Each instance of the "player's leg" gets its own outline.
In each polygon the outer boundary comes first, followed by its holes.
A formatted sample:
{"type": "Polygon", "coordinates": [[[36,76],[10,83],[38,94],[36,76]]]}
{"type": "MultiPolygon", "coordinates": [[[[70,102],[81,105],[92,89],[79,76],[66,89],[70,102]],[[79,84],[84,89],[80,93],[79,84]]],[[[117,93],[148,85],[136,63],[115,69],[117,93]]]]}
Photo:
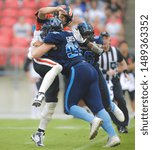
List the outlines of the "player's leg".
{"type": "Polygon", "coordinates": [[[71,75],[69,80],[68,85],[66,89],[65,96],[65,109],[67,113],[72,115],[77,118],[81,119],[90,123],[91,124],[93,124],[90,133],[90,137],[88,138],[92,138],[92,137],[99,128],[102,122],[102,120],[89,113],[83,108],[77,105],[79,100],[84,97],[84,93],[86,93],[88,88],[87,82],[85,82],[88,75],[90,74],[86,75],[88,74],[85,75],[86,72],[85,71],[83,68],[79,70],[79,69],[72,67],[71,71],[71,75]],[[82,70],[83,74],[81,72],[82,70]]]}
{"type": "Polygon", "coordinates": [[[117,120],[115,116],[111,115],[113,122],[117,125],[119,132],[124,133],[128,133],[127,127],[129,122],[129,117],[128,110],[126,106],[126,102],[124,98],[122,89],[120,83],[119,79],[116,78],[112,80],[113,86],[114,96],[114,100],[116,100],[118,104],[118,106],[122,111],[125,117],[125,120],[122,122],[121,123],[118,119],[117,120]]]}
{"type": "Polygon", "coordinates": [[[47,72],[43,78],[43,80],[39,90],[38,93],[34,99],[33,104],[34,106],[39,107],[44,99],[44,95],[45,93],[53,82],[55,78],[62,70],[62,66],[59,64],[51,60],[44,58],[38,58],[40,59],[35,59],[34,61],[39,64],[42,65],[46,65],[50,66],[50,70],[48,71],[47,72]]]}
{"type": "Polygon", "coordinates": [[[44,146],[43,141],[45,133],[46,127],[47,129],[48,124],[52,118],[52,116],[54,112],[58,99],[57,97],[59,89],[59,80],[58,76],[57,76],[52,84],[47,91],[45,95],[46,99],[45,98],[46,102],[46,103],[42,111],[41,116],[40,122],[37,130],[36,133],[35,132],[32,136],[32,140],[33,139],[37,146],[44,146]],[[39,140],[36,140],[37,139],[39,140]]]}
{"type": "Polygon", "coordinates": [[[82,79],[80,83],[79,80],[80,76],[79,74],[75,68],[73,66],[71,69],[71,74],[66,88],[65,97],[65,107],[66,113],[68,113],[74,116],[74,117],[82,119],[88,122],[92,122],[92,121],[94,117],[94,116],[88,113],[85,109],[78,106],[77,105],[78,101],[82,98],[83,94],[86,90],[87,86],[84,90],[81,83],[84,81],[82,79]],[[82,114],[84,115],[81,115],[82,114]]]}
{"type": "MultiPolygon", "coordinates": [[[[44,146],[43,141],[43,140],[45,133],[45,129],[46,129],[48,124],[51,119],[55,109],[58,99],[57,97],[59,89],[59,80],[58,76],[57,76],[51,86],[50,86],[45,94],[45,99],[46,103],[42,111],[41,117],[38,129],[32,136],[32,138],[38,147],[39,146],[44,146]]],[[[45,73],[49,71],[47,70],[50,70],[50,67],[48,66],[41,65],[34,62],[34,66],[35,70],[39,73],[41,77],[45,76],[45,73]]]]}
{"type": "Polygon", "coordinates": [[[40,61],[38,62],[45,63],[46,63],[46,61],[50,64],[52,68],[47,72],[43,78],[43,81],[39,90],[40,93],[45,93],[50,86],[53,82],[55,78],[62,70],[62,66],[59,64],[51,60],[46,59],[42,58],[38,60],[40,61]]]}
{"type": "Polygon", "coordinates": [[[103,120],[102,127],[107,133],[109,137],[109,138],[108,142],[106,146],[109,147],[115,146],[119,144],[120,144],[120,140],[117,135],[112,125],[110,117],[106,110],[105,110],[103,106],[101,97],[100,96],[100,91],[98,86],[98,82],[94,82],[90,87],[89,92],[88,90],[88,94],[86,98],[86,101],[85,101],[90,109],[91,109],[92,112],[97,115],[97,117],[101,118],[103,120]]]}
{"type": "Polygon", "coordinates": [[[124,122],[124,115],[123,113],[119,108],[113,101],[112,103],[112,100],[110,96],[110,92],[109,94],[110,90],[111,90],[112,90],[112,94],[113,93],[113,89],[111,89],[111,87],[111,84],[110,87],[108,87],[108,86],[105,79],[104,79],[103,75],[98,66],[97,66],[95,67],[98,73],[99,77],[99,86],[101,95],[103,102],[102,100],[105,109],[109,112],[112,112],[118,120],[122,122],[123,120],[124,122]],[[109,88],[110,88],[109,90],[108,88],[109,88]]]}

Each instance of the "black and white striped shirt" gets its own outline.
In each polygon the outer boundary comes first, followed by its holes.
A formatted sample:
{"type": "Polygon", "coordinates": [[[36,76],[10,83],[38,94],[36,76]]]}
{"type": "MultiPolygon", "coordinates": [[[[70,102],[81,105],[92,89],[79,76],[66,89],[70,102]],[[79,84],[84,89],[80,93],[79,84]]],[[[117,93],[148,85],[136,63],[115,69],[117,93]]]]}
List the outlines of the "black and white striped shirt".
{"type": "Polygon", "coordinates": [[[105,79],[108,80],[109,80],[109,76],[105,73],[111,68],[112,69],[117,69],[118,67],[118,62],[121,62],[123,59],[123,57],[117,48],[111,46],[108,52],[103,52],[101,56],[100,57],[99,63],[105,79]]]}

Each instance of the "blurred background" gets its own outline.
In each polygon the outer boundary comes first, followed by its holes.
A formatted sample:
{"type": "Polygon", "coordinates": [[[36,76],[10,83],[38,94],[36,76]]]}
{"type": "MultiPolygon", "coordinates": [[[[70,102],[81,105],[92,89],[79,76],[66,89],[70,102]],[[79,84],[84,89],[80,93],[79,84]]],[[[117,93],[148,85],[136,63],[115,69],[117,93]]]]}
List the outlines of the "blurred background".
{"type": "MultiPolygon", "coordinates": [[[[135,39],[134,35],[135,31],[135,2],[131,0],[65,0],[0,0],[0,118],[33,118],[37,119],[40,110],[36,110],[31,106],[33,98],[36,92],[35,81],[40,77],[30,76],[30,72],[24,72],[23,67],[24,63],[28,50],[29,45],[32,38],[35,27],[35,13],[39,8],[47,6],[55,6],[63,4],[69,4],[73,11],[74,15],[73,21],[70,25],[71,28],[78,24],[80,22],[84,20],[89,22],[93,25],[95,32],[96,37],[103,31],[108,31],[111,36],[112,41],[112,45],[117,47],[121,41],[127,40],[129,47],[129,52],[134,54],[135,48],[135,39]],[[37,116],[34,115],[37,113],[37,116]]],[[[62,82],[60,82],[59,102],[54,117],[59,117],[60,119],[63,115],[63,98],[64,86],[62,82]]],[[[126,96],[128,109],[131,115],[130,101],[127,94],[126,96]]],[[[60,76],[61,81],[63,76],[60,76]]],[[[30,69],[31,72],[34,71],[30,69]]]]}

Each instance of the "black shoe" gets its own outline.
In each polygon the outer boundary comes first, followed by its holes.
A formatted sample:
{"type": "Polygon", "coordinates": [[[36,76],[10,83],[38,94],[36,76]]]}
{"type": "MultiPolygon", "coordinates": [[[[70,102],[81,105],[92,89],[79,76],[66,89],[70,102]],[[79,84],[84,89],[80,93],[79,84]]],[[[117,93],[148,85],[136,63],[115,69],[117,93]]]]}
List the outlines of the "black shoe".
{"type": "Polygon", "coordinates": [[[126,133],[127,134],[128,133],[128,129],[124,126],[119,126],[121,127],[117,127],[120,134],[121,133],[126,133]]]}

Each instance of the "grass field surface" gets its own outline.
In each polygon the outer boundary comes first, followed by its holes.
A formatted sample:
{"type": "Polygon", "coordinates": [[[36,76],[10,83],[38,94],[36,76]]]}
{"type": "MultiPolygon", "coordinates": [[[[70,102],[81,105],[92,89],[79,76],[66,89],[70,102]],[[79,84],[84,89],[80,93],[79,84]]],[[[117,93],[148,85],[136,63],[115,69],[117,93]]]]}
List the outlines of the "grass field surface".
{"type": "Polygon", "coordinates": [[[88,139],[89,135],[89,125],[83,121],[77,119],[61,120],[53,119],[50,123],[46,131],[45,139],[44,143],[46,147],[36,147],[34,142],[30,139],[31,134],[35,132],[37,128],[39,121],[37,120],[16,120],[10,119],[12,120],[0,120],[0,150],[35,150],[39,149],[44,150],[100,150],[104,149],[123,150],[134,150],[135,148],[135,130],[134,123],[135,125],[134,119],[132,119],[129,125],[128,130],[129,128],[129,133],[127,134],[119,134],[119,135],[121,139],[121,145],[118,146],[113,148],[103,148],[107,141],[107,136],[105,132],[101,129],[98,134],[98,135],[95,139],[91,141],[88,139]]]}

